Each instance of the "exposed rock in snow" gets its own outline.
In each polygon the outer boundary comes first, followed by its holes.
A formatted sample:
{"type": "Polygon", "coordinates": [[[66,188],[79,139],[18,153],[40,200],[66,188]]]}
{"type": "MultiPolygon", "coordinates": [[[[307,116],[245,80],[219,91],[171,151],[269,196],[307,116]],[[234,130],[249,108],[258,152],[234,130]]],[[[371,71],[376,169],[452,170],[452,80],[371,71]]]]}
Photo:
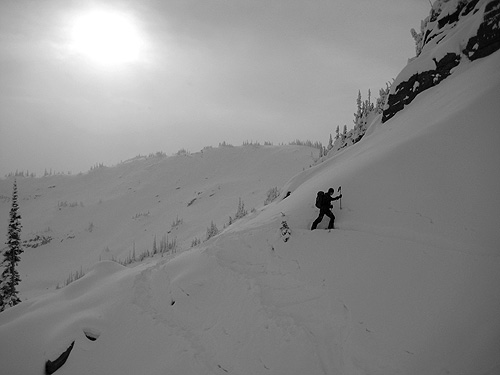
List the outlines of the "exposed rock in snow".
{"type": "Polygon", "coordinates": [[[452,74],[454,69],[465,60],[471,61],[488,56],[500,48],[500,0],[438,0],[434,4],[429,17],[422,22],[421,34],[417,35],[418,43],[417,50],[418,56],[410,61],[393,83],[388,99],[387,107],[383,114],[383,122],[388,120],[414,100],[418,94],[438,84],[452,74]]]}
{"type": "MultiPolygon", "coordinates": [[[[470,29],[478,31],[488,3],[491,10],[498,9],[496,1],[436,1],[430,22],[449,39],[429,36],[420,56],[399,75],[399,84],[422,72],[443,69],[425,80],[441,81],[439,86],[418,96],[411,105],[385,125],[376,117],[361,141],[313,167],[299,170],[283,187],[280,198],[233,223],[217,235],[191,249],[162,258],[150,259],[128,268],[111,261],[98,262],[84,277],[59,290],[32,298],[0,314],[0,360],[3,375],[42,374],[46,360],[55,360],[71,346],[71,353],[57,375],[159,375],[282,375],[367,375],[456,375],[467,374],[498,375],[500,371],[500,260],[498,220],[500,209],[500,130],[499,126],[500,52],[471,62],[451,46],[466,46],[470,29]],[[318,211],[314,206],[317,191],[341,185],[343,193],[342,209],[335,207],[338,229],[329,232],[308,230],[318,211]],[[450,79],[440,79],[448,68],[450,79]],[[458,26],[465,19],[470,27],[458,26]]],[[[235,206],[227,207],[228,196],[236,201],[243,188],[245,201],[263,202],[269,187],[259,179],[277,183],[303,160],[303,149],[272,148],[254,153],[248,149],[219,150],[168,161],[142,160],[81,177],[40,179],[24,190],[44,196],[25,200],[27,226],[50,218],[51,236],[66,239],[28,250],[21,263],[33,274],[30,288],[51,279],[60,267],[76,259],[81,262],[96,258],[95,249],[112,243],[117,254],[125,253],[135,237],[149,243],[153,234],[176,219],[180,211],[185,222],[172,230],[189,238],[203,230],[208,220],[232,213],[235,206]],[[84,206],[58,210],[53,203],[61,199],[86,202],[84,206]],[[92,232],[83,230],[92,219],[96,225],[92,232]]],[[[407,87],[418,91],[424,84],[416,79],[407,87]]]]}

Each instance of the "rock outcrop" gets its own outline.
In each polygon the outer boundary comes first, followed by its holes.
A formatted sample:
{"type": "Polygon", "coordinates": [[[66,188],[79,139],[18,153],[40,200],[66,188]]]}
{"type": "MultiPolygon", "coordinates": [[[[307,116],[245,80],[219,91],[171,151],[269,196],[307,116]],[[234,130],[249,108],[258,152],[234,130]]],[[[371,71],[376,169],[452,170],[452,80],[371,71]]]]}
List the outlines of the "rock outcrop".
{"type": "Polygon", "coordinates": [[[438,84],[452,74],[455,68],[461,63],[486,57],[500,49],[500,0],[437,0],[433,5],[430,15],[423,21],[420,35],[413,31],[417,44],[417,56],[411,60],[398,76],[392,86],[382,120],[384,122],[388,120],[414,100],[418,94],[438,84]]]}
{"type": "Polygon", "coordinates": [[[74,346],[75,342],[74,340],[69,347],[55,360],[54,361],[48,360],[46,361],[45,366],[45,374],[50,375],[54,373],[61,367],[65,364],[74,346]]]}

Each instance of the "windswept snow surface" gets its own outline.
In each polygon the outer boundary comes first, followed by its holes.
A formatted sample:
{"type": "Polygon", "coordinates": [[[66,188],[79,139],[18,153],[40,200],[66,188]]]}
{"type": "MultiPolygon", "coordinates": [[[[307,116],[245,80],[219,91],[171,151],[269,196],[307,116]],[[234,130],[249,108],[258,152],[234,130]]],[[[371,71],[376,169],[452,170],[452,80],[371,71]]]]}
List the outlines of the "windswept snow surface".
{"type": "MultiPolygon", "coordinates": [[[[280,187],[292,176],[313,164],[313,155],[318,155],[318,149],[299,146],[251,146],[206,148],[200,152],[169,157],[149,157],[135,158],[110,168],[99,168],[78,176],[52,176],[35,179],[18,179],[20,206],[23,227],[22,241],[38,237],[52,238],[49,244],[33,248],[26,247],[19,268],[22,281],[20,285],[21,299],[30,298],[54,289],[57,284],[63,285],[69,274],[87,270],[100,260],[115,259],[122,262],[135,250],[136,256],[152,248],[155,240],[158,249],[163,236],[168,236],[168,241],[176,241],[178,250],[189,248],[194,239],[204,240],[207,228],[213,220],[220,230],[235,215],[240,197],[248,211],[263,205],[268,189],[280,187]]],[[[13,181],[0,180],[0,238],[6,238],[13,181]]]]}
{"type": "Polygon", "coordinates": [[[39,374],[46,359],[54,360],[75,340],[75,345],[67,362],[56,374],[381,374],[463,374],[496,375],[500,373],[500,233],[498,226],[500,179],[500,131],[499,127],[500,57],[498,52],[486,59],[459,67],[448,80],[418,96],[407,108],[383,125],[376,119],[367,137],[332,158],[295,176],[286,184],[282,198],[290,191],[291,195],[236,222],[219,235],[193,249],[169,258],[153,260],[129,269],[104,261],[81,279],[57,292],[33,298],[0,314],[0,360],[5,374],[39,374]],[[313,207],[316,191],[341,185],[344,193],[341,210],[336,206],[336,231],[308,230],[318,211],[313,207]],[[279,228],[284,219],[292,230],[290,241],[282,241],[279,228]],[[98,339],[90,341],[85,332],[98,339]]]}

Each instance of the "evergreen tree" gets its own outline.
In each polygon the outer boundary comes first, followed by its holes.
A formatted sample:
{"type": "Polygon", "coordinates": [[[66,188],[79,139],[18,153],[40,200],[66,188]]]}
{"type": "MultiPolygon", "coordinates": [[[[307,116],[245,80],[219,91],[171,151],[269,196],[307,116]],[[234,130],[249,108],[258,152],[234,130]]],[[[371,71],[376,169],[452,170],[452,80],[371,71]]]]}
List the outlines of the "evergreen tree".
{"type": "Polygon", "coordinates": [[[372,109],[371,96],[371,91],[372,90],[368,89],[368,97],[367,101],[368,105],[368,110],[371,110],[372,109]]]}
{"type": "Polygon", "coordinates": [[[20,260],[20,254],[23,252],[21,244],[20,234],[22,226],[20,221],[21,217],[18,211],[19,207],[17,201],[18,197],[16,180],[14,180],[12,202],[10,213],[10,222],[8,232],[7,248],[4,253],[4,258],[1,265],[4,269],[1,276],[0,283],[0,311],[2,311],[9,307],[16,306],[20,301],[16,287],[20,281],[20,277],[16,267],[20,260]]]}
{"type": "Polygon", "coordinates": [[[358,90],[358,96],[356,101],[357,105],[357,111],[354,115],[354,123],[356,127],[358,125],[363,113],[362,104],[362,99],[360,90],[358,90]]]}
{"type": "Polygon", "coordinates": [[[330,136],[327,150],[329,151],[330,150],[333,148],[333,140],[332,135],[330,132],[330,136]]]}
{"type": "Polygon", "coordinates": [[[392,83],[391,82],[387,82],[385,88],[381,88],[379,91],[379,98],[376,99],[376,103],[375,108],[376,112],[379,114],[383,113],[389,94],[392,83]]]}
{"type": "Polygon", "coordinates": [[[212,220],[211,223],[210,227],[207,228],[206,240],[208,240],[213,237],[217,235],[219,232],[219,231],[216,225],[212,220]]]}
{"type": "MultiPolygon", "coordinates": [[[[429,18],[426,19],[421,21],[420,33],[417,33],[413,27],[410,31],[410,32],[415,41],[415,49],[416,53],[415,57],[418,57],[421,53],[424,43],[424,37],[426,29],[426,27],[429,21],[429,18]]],[[[432,14],[434,10],[432,8],[431,13],[432,14]]]]}
{"type": "Polygon", "coordinates": [[[235,220],[239,219],[247,215],[248,213],[248,212],[245,208],[245,207],[244,203],[240,196],[239,201],[237,211],[235,215],[235,220]]]}
{"type": "Polygon", "coordinates": [[[154,237],[153,246],[153,250],[152,248],[153,255],[157,254],[158,252],[157,246],[156,235],[154,237]]]}

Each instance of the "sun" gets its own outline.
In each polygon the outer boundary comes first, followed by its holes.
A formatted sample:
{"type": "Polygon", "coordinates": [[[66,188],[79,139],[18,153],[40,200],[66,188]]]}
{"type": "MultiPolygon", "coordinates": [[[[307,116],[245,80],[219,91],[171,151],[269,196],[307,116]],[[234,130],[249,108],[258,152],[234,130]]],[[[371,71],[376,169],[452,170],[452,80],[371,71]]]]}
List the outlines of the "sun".
{"type": "Polygon", "coordinates": [[[77,17],[74,21],[71,32],[71,44],[74,51],[84,56],[97,63],[105,65],[113,65],[137,61],[141,58],[142,41],[138,28],[131,17],[118,11],[104,10],[89,11],[77,17]]]}

